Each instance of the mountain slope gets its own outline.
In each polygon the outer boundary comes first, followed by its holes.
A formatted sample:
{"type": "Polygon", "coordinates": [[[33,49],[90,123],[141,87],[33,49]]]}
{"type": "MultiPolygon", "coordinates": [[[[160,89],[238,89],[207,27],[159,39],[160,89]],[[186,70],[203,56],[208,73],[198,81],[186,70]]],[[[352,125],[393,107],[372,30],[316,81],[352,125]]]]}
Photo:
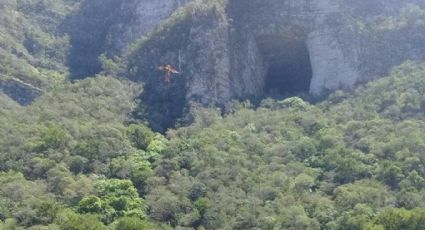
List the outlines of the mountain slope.
{"type": "Polygon", "coordinates": [[[223,117],[214,109],[198,111],[194,125],[169,132],[170,143],[155,169],[155,176],[149,179],[149,191],[146,198],[151,210],[150,214],[153,219],[179,226],[196,228],[202,226],[208,229],[373,229],[399,223],[395,218],[390,224],[385,222],[389,214],[413,216],[405,223],[413,229],[420,229],[419,225],[423,219],[425,190],[424,146],[425,112],[425,74],[424,67],[408,63],[394,71],[391,76],[369,84],[351,94],[339,92],[330,96],[328,100],[316,106],[307,103],[298,98],[293,98],[282,101],[265,100],[260,108],[254,109],[240,105],[233,114],[223,117]]]}
{"type": "Polygon", "coordinates": [[[28,1],[20,0],[7,0],[2,2],[0,6],[1,15],[0,32],[1,30],[0,45],[0,56],[1,54],[0,70],[2,74],[12,76],[37,86],[47,86],[48,82],[58,78],[60,74],[65,75],[67,71],[66,66],[66,58],[69,45],[69,40],[67,36],[59,33],[58,28],[67,15],[77,6],[78,1],[74,0],[57,1],[35,0],[28,1]]]}
{"type": "Polygon", "coordinates": [[[409,229],[422,230],[425,223],[425,77],[424,52],[425,4],[419,0],[304,1],[262,0],[106,0],[2,0],[0,4],[0,158],[0,229],[91,229],[95,230],[152,229],[315,229],[371,229],[376,230],[409,229]],[[314,97],[315,105],[306,100],[314,79],[333,92],[320,98],[314,97]],[[158,65],[171,64],[181,72],[167,85],[158,65]],[[351,89],[336,90],[347,82],[351,89]],[[329,75],[316,76],[329,71],[329,75]]]}

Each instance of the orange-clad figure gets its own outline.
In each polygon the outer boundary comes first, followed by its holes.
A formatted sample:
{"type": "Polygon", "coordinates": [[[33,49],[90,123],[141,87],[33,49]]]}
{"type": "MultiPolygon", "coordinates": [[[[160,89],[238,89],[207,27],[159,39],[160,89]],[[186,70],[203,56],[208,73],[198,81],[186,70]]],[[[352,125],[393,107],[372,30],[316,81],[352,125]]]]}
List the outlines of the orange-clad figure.
{"type": "Polygon", "coordinates": [[[176,69],[171,66],[172,65],[166,64],[168,65],[160,66],[157,68],[162,71],[163,71],[165,75],[165,79],[164,79],[167,84],[171,83],[171,78],[172,74],[179,74],[179,73],[176,69]]]}

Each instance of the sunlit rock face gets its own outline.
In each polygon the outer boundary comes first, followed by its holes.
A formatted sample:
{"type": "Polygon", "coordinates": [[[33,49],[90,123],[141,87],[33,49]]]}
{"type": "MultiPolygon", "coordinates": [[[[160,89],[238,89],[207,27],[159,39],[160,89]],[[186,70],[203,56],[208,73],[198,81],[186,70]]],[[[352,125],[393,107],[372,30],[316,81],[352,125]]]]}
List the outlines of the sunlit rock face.
{"type": "Polygon", "coordinates": [[[135,80],[142,81],[146,84],[143,99],[147,104],[146,110],[149,117],[152,114],[151,122],[160,127],[168,126],[182,114],[184,105],[193,100],[204,105],[223,105],[231,99],[252,99],[256,100],[269,96],[281,98],[302,94],[309,94],[317,98],[337,89],[351,89],[357,84],[385,75],[392,66],[397,65],[408,59],[424,60],[425,46],[424,41],[417,31],[400,26],[386,28],[379,25],[381,18],[400,14],[400,9],[409,8],[409,3],[415,3],[420,11],[424,4],[417,0],[396,1],[392,0],[230,0],[219,3],[215,1],[194,1],[187,4],[179,14],[173,14],[159,30],[145,39],[130,56],[128,64],[128,76],[135,80]],[[163,83],[163,73],[157,70],[156,66],[165,63],[173,65],[181,72],[169,85],[163,83]]]}
{"type": "Polygon", "coordinates": [[[354,58],[344,54],[341,43],[338,39],[338,34],[345,25],[341,19],[342,10],[338,1],[332,0],[308,1],[245,1],[245,7],[239,7],[243,4],[242,0],[231,1],[229,12],[232,16],[232,22],[236,29],[232,36],[241,48],[235,51],[239,53],[233,57],[232,76],[234,76],[233,82],[238,96],[245,97],[250,94],[261,95],[267,92],[277,93],[284,96],[304,92],[320,95],[326,90],[341,87],[349,87],[353,85],[358,75],[357,71],[350,64],[354,58]],[[244,85],[239,85],[238,82],[248,82],[244,85]],[[250,81],[246,78],[254,78],[256,81],[250,81]]]}

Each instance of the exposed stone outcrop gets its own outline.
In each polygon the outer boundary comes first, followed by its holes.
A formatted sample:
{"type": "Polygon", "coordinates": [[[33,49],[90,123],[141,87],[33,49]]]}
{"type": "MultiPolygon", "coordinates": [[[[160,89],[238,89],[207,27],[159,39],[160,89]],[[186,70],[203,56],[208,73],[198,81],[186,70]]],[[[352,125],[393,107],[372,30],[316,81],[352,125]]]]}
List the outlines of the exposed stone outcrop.
{"type": "Polygon", "coordinates": [[[290,66],[297,66],[299,62],[312,69],[311,79],[301,81],[310,83],[307,92],[315,96],[320,96],[337,89],[351,89],[355,84],[373,79],[386,73],[392,67],[408,59],[425,60],[425,46],[423,36],[418,36],[417,27],[398,25],[388,28],[379,28],[383,20],[389,15],[396,17],[400,14],[400,9],[409,8],[408,3],[417,3],[418,7],[424,4],[417,0],[398,1],[394,0],[361,0],[357,1],[343,0],[251,0],[205,1],[192,1],[184,9],[177,12],[139,44],[139,48],[129,57],[127,76],[146,83],[145,92],[143,98],[148,105],[148,114],[155,125],[162,127],[169,125],[171,119],[177,118],[183,109],[182,105],[193,100],[205,105],[222,105],[231,99],[262,98],[267,92],[266,82],[271,68],[284,72],[291,72],[290,66]],[[173,85],[163,85],[162,74],[154,68],[162,63],[168,63],[178,67],[182,74],[176,77],[173,85]],[[308,50],[309,58],[298,57],[304,49],[308,50]]]}
{"type": "Polygon", "coordinates": [[[11,98],[15,101],[22,105],[27,105],[31,104],[34,100],[42,94],[42,90],[27,83],[23,82],[20,80],[16,78],[8,77],[0,75],[0,91],[11,98]]]}
{"type": "Polygon", "coordinates": [[[72,78],[76,79],[91,76],[101,71],[101,64],[98,57],[102,54],[107,54],[109,57],[121,55],[127,50],[128,46],[148,33],[163,20],[167,18],[177,9],[191,0],[86,0],[81,3],[80,9],[65,22],[63,26],[64,32],[70,34],[72,44],[68,64],[70,68],[72,78]]]}
{"type": "Polygon", "coordinates": [[[106,51],[115,55],[122,53],[128,48],[128,46],[136,40],[152,31],[154,27],[158,25],[163,20],[168,18],[174,11],[180,7],[185,5],[189,0],[128,0],[126,1],[122,1],[119,11],[117,12],[117,16],[120,20],[111,26],[106,37],[106,51]]]}

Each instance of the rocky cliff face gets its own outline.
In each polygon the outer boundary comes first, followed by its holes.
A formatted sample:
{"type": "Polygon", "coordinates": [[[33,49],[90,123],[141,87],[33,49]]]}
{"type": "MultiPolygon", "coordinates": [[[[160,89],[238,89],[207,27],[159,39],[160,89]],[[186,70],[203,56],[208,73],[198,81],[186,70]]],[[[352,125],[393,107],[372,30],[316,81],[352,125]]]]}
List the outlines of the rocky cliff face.
{"type": "Polygon", "coordinates": [[[174,1],[166,0],[133,0],[129,1],[123,1],[120,6],[118,11],[117,18],[128,20],[122,20],[112,25],[107,34],[106,39],[106,47],[108,48],[107,52],[114,54],[119,54],[124,52],[130,44],[141,37],[146,35],[163,20],[168,18],[178,8],[185,5],[190,0],[172,0],[174,1]]]}
{"type": "MultiPolygon", "coordinates": [[[[69,34],[71,46],[67,64],[74,79],[91,76],[103,70],[99,58],[103,53],[108,57],[120,56],[125,63],[124,71],[119,71],[122,76],[144,83],[143,107],[154,129],[161,130],[171,126],[182,114],[186,106],[193,101],[203,105],[225,105],[230,99],[251,99],[258,100],[268,96],[281,98],[305,93],[317,98],[337,89],[351,89],[357,84],[382,76],[392,67],[408,59],[423,61],[425,57],[425,1],[418,0],[229,0],[78,0],[80,7],[62,23],[58,22],[61,32],[69,34]],[[173,65],[181,73],[173,76],[171,84],[164,84],[164,74],[156,68],[165,64],[173,65]]],[[[2,83],[3,91],[8,91],[10,83],[2,83]]],[[[63,44],[69,44],[65,38],[63,44]]]]}
{"type": "Polygon", "coordinates": [[[231,99],[261,98],[268,95],[291,96],[302,92],[318,97],[337,89],[351,89],[355,84],[373,79],[386,73],[390,67],[399,64],[407,59],[424,60],[425,43],[418,30],[423,30],[424,26],[413,22],[401,22],[414,13],[418,19],[423,17],[423,1],[367,0],[354,1],[346,0],[224,0],[222,1],[194,1],[173,15],[139,44],[138,48],[129,56],[127,76],[146,83],[144,99],[148,106],[147,111],[153,125],[159,128],[166,127],[181,115],[184,105],[191,101],[195,101],[205,105],[223,105],[231,99]],[[181,74],[176,76],[173,83],[169,85],[162,83],[162,73],[155,68],[162,64],[172,64],[180,70],[181,74]]]}
{"type": "Polygon", "coordinates": [[[0,75],[0,91],[11,98],[15,101],[22,105],[28,105],[32,103],[34,99],[38,97],[42,94],[42,90],[29,84],[25,83],[20,80],[15,78],[5,77],[0,75]]]}
{"type": "Polygon", "coordinates": [[[99,57],[102,53],[110,57],[121,55],[127,50],[128,46],[148,33],[163,20],[169,17],[178,8],[186,4],[190,0],[87,0],[82,2],[79,10],[66,21],[64,28],[64,32],[70,34],[72,47],[69,59],[69,64],[72,78],[84,78],[99,73],[102,69],[99,57]]]}

